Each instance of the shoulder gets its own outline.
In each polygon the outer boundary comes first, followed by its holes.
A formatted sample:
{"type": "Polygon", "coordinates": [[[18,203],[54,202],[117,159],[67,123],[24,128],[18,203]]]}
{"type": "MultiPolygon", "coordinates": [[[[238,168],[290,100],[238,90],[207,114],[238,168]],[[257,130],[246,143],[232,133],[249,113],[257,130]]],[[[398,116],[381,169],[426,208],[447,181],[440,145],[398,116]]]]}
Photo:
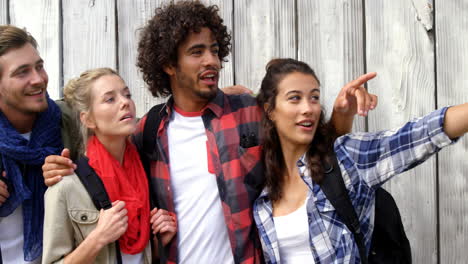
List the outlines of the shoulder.
{"type": "Polygon", "coordinates": [[[83,185],[77,175],[74,173],[67,176],[62,177],[61,181],[54,185],[49,187],[46,192],[46,199],[68,199],[69,196],[75,199],[80,199],[84,196],[88,196],[86,191],[83,185]]]}
{"type": "Polygon", "coordinates": [[[225,97],[234,112],[236,109],[250,107],[257,107],[257,102],[255,97],[251,95],[247,94],[229,95],[225,95],[225,97]]]}

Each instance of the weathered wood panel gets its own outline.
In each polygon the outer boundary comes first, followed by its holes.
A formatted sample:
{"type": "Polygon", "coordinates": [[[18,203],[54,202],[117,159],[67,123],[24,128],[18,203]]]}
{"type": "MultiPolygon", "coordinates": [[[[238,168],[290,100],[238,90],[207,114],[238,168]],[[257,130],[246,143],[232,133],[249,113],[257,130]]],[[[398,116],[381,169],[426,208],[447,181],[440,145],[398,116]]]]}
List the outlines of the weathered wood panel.
{"type": "MultiPolygon", "coordinates": [[[[377,78],[369,86],[370,91],[380,96],[380,106],[369,116],[369,127],[370,131],[385,129],[401,125],[409,119],[429,113],[435,108],[435,100],[434,45],[432,35],[429,31],[432,27],[431,6],[412,3],[421,1],[407,1],[403,0],[387,1],[366,0],[365,5],[366,35],[367,70],[379,72],[377,78]]],[[[436,161],[433,157],[420,166],[391,180],[385,187],[391,191],[400,207],[404,224],[412,246],[414,263],[437,263],[437,221],[435,184],[436,176],[436,161]]]]}
{"type": "Polygon", "coordinates": [[[60,34],[60,0],[39,0],[35,1],[21,0],[10,1],[10,14],[11,24],[24,28],[32,34],[38,43],[38,49],[45,62],[45,66],[49,77],[48,90],[50,96],[54,99],[60,98],[61,94],[61,54],[60,47],[61,43],[60,34]]]}
{"type": "MultiPolygon", "coordinates": [[[[327,115],[330,116],[333,108],[333,104],[336,97],[343,85],[364,73],[363,17],[362,0],[337,1],[303,0],[298,0],[297,3],[298,20],[297,24],[298,30],[298,59],[305,61],[313,68],[320,80],[322,92],[321,101],[325,106],[327,115]]],[[[365,131],[365,119],[358,117],[353,127],[355,131],[365,131]]]]}
{"type": "Polygon", "coordinates": [[[154,15],[155,8],[160,6],[163,1],[145,0],[132,1],[124,0],[117,1],[118,19],[118,29],[119,41],[118,45],[119,63],[119,72],[130,88],[137,106],[137,116],[142,116],[154,105],[162,101],[164,99],[157,99],[153,97],[147,88],[137,67],[136,68],[137,49],[139,38],[139,29],[143,27],[148,19],[154,15]]]}
{"type": "MultiPolygon", "coordinates": [[[[233,2],[224,0],[202,0],[202,2],[207,5],[216,5],[219,7],[219,11],[220,15],[223,19],[224,23],[227,27],[233,38],[233,2]]],[[[234,76],[233,67],[234,69],[233,60],[233,50],[230,55],[226,57],[227,62],[223,62],[223,68],[221,72],[220,77],[219,87],[229,86],[234,84],[234,76]]],[[[234,38],[231,39],[231,44],[234,45],[234,38]]]]}
{"type": "Polygon", "coordinates": [[[8,9],[7,2],[9,0],[0,0],[0,23],[1,25],[8,24],[8,9]]]}
{"type": "Polygon", "coordinates": [[[296,18],[294,1],[266,0],[251,1],[247,0],[234,1],[234,48],[235,82],[246,86],[258,92],[263,77],[265,73],[265,65],[270,59],[278,57],[287,57],[296,58],[295,16],[296,18]]]}
{"type": "Polygon", "coordinates": [[[63,33],[63,52],[65,55],[63,59],[63,75],[65,82],[71,78],[76,77],[84,71],[88,69],[99,67],[107,67],[116,68],[116,59],[117,55],[116,50],[116,34],[115,1],[111,0],[62,0],[63,33]]]}
{"type": "MultiPolygon", "coordinates": [[[[440,257],[441,263],[466,263],[468,243],[468,177],[468,154],[468,141],[466,135],[455,145],[446,150],[442,150],[439,156],[439,188],[440,238],[440,257]]],[[[468,80],[467,76],[468,68],[468,54],[467,50],[468,44],[468,6],[466,1],[449,0],[436,2],[437,19],[436,30],[437,50],[437,97],[439,106],[453,105],[468,102],[468,80]]]]}

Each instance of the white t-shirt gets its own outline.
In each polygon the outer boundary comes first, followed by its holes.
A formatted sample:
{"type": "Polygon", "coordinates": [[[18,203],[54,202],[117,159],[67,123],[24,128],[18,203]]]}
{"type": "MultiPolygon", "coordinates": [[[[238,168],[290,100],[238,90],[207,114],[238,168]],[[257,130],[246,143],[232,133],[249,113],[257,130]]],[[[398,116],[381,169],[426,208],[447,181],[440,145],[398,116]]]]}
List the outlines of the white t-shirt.
{"type": "Polygon", "coordinates": [[[303,205],[293,212],[284,216],[273,217],[276,232],[279,245],[279,250],[281,263],[315,263],[310,246],[309,237],[309,229],[307,212],[306,207],[308,199],[306,199],[303,205]]]}
{"type": "Polygon", "coordinates": [[[207,138],[204,125],[200,115],[193,116],[193,113],[180,113],[173,111],[168,127],[169,158],[170,162],[171,186],[174,197],[174,202],[178,223],[178,247],[179,263],[234,263],[233,257],[215,175],[208,172],[207,145],[207,138]]]}
{"type": "Polygon", "coordinates": [[[122,259],[122,263],[125,264],[140,264],[144,263],[144,257],[142,252],[134,255],[128,254],[124,254],[126,253],[121,252],[122,259]]]}
{"type": "MultiPolygon", "coordinates": [[[[0,247],[2,255],[2,259],[4,264],[14,263],[23,264],[37,264],[41,263],[41,257],[36,258],[36,260],[29,262],[24,261],[24,254],[23,249],[24,241],[24,237],[23,212],[21,204],[19,207],[15,209],[13,213],[6,217],[0,217],[0,247]]],[[[31,132],[21,135],[28,140],[30,139],[31,132]]]]}

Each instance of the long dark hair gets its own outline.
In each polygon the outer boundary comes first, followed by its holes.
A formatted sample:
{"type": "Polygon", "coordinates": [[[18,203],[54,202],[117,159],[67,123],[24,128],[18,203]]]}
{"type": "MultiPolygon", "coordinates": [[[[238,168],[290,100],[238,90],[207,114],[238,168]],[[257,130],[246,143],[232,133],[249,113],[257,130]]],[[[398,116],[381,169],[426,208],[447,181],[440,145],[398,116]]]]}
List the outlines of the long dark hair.
{"type": "MultiPolygon", "coordinates": [[[[264,109],[262,119],[262,134],[264,142],[263,149],[263,157],[265,164],[265,172],[266,180],[265,185],[269,190],[269,197],[272,202],[280,200],[282,196],[282,188],[284,181],[284,171],[286,167],[277,130],[273,121],[269,119],[269,115],[276,107],[275,103],[278,92],[278,84],[289,74],[297,72],[310,75],[320,83],[314,71],[306,63],[293,59],[273,59],[266,65],[266,74],[262,81],[259,95],[257,97],[257,102],[260,107],[264,109]],[[267,104],[267,109],[263,108],[267,104]]],[[[313,139],[306,153],[306,161],[313,181],[320,183],[323,178],[324,170],[322,164],[330,162],[331,153],[333,152],[333,143],[336,137],[335,128],[329,123],[325,122],[324,111],[322,110],[318,126],[313,139]]]]}

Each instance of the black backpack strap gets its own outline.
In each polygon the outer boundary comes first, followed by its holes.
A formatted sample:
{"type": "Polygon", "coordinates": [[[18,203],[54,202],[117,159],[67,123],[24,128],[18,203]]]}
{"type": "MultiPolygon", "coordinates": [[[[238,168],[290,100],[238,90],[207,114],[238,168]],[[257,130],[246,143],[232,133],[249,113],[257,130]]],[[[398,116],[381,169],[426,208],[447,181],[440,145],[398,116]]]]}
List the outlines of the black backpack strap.
{"type": "Polygon", "coordinates": [[[349,197],[348,192],[345,186],[338,163],[335,155],[332,156],[332,164],[326,169],[325,176],[320,185],[327,198],[335,209],[338,215],[353,234],[356,243],[358,247],[362,263],[367,264],[368,262],[364,240],[364,237],[360,229],[360,222],[349,197]]]}
{"type": "MultiPolygon", "coordinates": [[[[96,173],[93,168],[91,168],[88,162],[90,160],[86,157],[80,157],[76,162],[77,168],[75,172],[87,191],[91,198],[97,210],[104,209],[106,210],[112,207],[112,204],[108,195],[105,189],[105,187],[100,177],[96,173]]],[[[117,259],[117,264],[122,264],[122,258],[119,244],[117,239],[115,243],[117,259]]]]}
{"type": "MultiPolygon", "coordinates": [[[[154,189],[152,186],[151,173],[151,161],[155,161],[158,160],[158,153],[156,139],[157,131],[161,122],[161,117],[160,113],[166,105],[164,102],[163,104],[159,104],[152,107],[147,114],[147,115],[143,131],[142,147],[139,151],[140,158],[146,173],[147,178],[149,187],[149,191],[151,208],[155,207],[160,208],[157,197],[155,196],[154,189]]],[[[159,233],[156,236],[158,240],[159,263],[166,263],[167,258],[165,252],[159,233]]]]}

